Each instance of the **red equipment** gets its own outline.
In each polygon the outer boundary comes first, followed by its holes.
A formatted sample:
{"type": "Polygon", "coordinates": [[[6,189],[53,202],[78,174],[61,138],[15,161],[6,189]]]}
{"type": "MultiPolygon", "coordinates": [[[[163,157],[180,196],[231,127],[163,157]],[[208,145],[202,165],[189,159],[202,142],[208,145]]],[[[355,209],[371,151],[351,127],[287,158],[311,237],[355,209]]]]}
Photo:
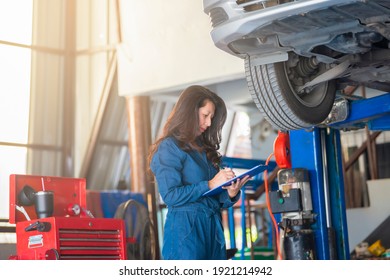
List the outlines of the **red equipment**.
{"type": "Polygon", "coordinates": [[[274,142],[274,152],[275,160],[279,168],[291,168],[291,160],[290,147],[289,136],[287,132],[278,131],[278,133],[277,137],[274,142]]]}
{"type": "Polygon", "coordinates": [[[11,174],[10,179],[10,195],[9,222],[16,225],[16,234],[17,238],[16,251],[17,255],[12,256],[8,259],[24,260],[67,259],[77,260],[84,259],[93,260],[97,259],[104,260],[127,260],[125,224],[123,220],[112,218],[96,218],[86,209],[86,179],[11,174]],[[50,195],[43,199],[46,194],[50,195]]]}

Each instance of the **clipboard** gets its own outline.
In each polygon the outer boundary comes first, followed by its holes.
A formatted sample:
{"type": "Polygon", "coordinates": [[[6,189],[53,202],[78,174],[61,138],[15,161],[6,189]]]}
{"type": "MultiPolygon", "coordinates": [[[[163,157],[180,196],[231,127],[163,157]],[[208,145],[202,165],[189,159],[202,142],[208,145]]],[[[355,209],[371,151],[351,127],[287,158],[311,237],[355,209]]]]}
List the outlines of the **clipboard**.
{"type": "Polygon", "coordinates": [[[269,169],[269,166],[260,164],[256,166],[237,176],[229,180],[215,188],[204,193],[202,196],[211,196],[219,194],[223,191],[224,191],[223,187],[231,185],[231,183],[237,180],[237,179],[241,179],[248,175],[251,177],[252,177],[264,171],[269,169]]]}

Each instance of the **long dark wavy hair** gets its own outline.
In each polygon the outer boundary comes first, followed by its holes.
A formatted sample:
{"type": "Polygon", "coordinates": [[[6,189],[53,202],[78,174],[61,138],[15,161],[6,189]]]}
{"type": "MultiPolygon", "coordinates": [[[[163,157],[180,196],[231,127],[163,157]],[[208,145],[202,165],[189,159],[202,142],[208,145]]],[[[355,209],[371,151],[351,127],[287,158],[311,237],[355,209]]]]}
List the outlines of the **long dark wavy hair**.
{"type": "Polygon", "coordinates": [[[187,151],[192,150],[205,151],[208,158],[217,169],[221,161],[221,154],[218,152],[222,138],[222,129],[227,117],[227,111],[225,103],[218,95],[207,88],[199,85],[192,85],[185,89],[180,95],[178,100],[168,118],[163,130],[162,134],[150,148],[149,158],[148,156],[149,165],[154,154],[157,150],[161,142],[168,137],[172,137],[176,139],[181,149],[187,151]],[[199,136],[199,108],[205,106],[207,101],[211,101],[215,106],[215,110],[210,127],[199,136]]]}

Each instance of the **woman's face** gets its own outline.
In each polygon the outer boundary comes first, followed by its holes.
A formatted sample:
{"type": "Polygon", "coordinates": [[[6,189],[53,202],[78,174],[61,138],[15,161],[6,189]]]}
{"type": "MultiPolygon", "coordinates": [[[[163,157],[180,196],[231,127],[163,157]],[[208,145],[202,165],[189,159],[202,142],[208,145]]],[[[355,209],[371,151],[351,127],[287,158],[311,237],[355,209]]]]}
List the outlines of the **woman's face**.
{"type": "Polygon", "coordinates": [[[207,100],[205,105],[199,109],[198,114],[199,112],[199,135],[206,131],[208,127],[212,126],[211,125],[212,119],[214,117],[215,109],[214,103],[209,100],[207,100]]]}

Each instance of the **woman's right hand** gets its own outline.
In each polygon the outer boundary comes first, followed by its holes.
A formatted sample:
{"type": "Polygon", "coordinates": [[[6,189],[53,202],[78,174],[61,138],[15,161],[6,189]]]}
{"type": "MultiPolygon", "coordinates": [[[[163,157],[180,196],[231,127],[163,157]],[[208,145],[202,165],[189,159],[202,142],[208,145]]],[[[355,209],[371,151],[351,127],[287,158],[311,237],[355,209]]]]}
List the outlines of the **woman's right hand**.
{"type": "Polygon", "coordinates": [[[229,180],[234,178],[235,176],[235,174],[231,168],[223,168],[225,169],[221,169],[208,183],[208,185],[210,189],[213,189],[224,183],[229,180]]]}

